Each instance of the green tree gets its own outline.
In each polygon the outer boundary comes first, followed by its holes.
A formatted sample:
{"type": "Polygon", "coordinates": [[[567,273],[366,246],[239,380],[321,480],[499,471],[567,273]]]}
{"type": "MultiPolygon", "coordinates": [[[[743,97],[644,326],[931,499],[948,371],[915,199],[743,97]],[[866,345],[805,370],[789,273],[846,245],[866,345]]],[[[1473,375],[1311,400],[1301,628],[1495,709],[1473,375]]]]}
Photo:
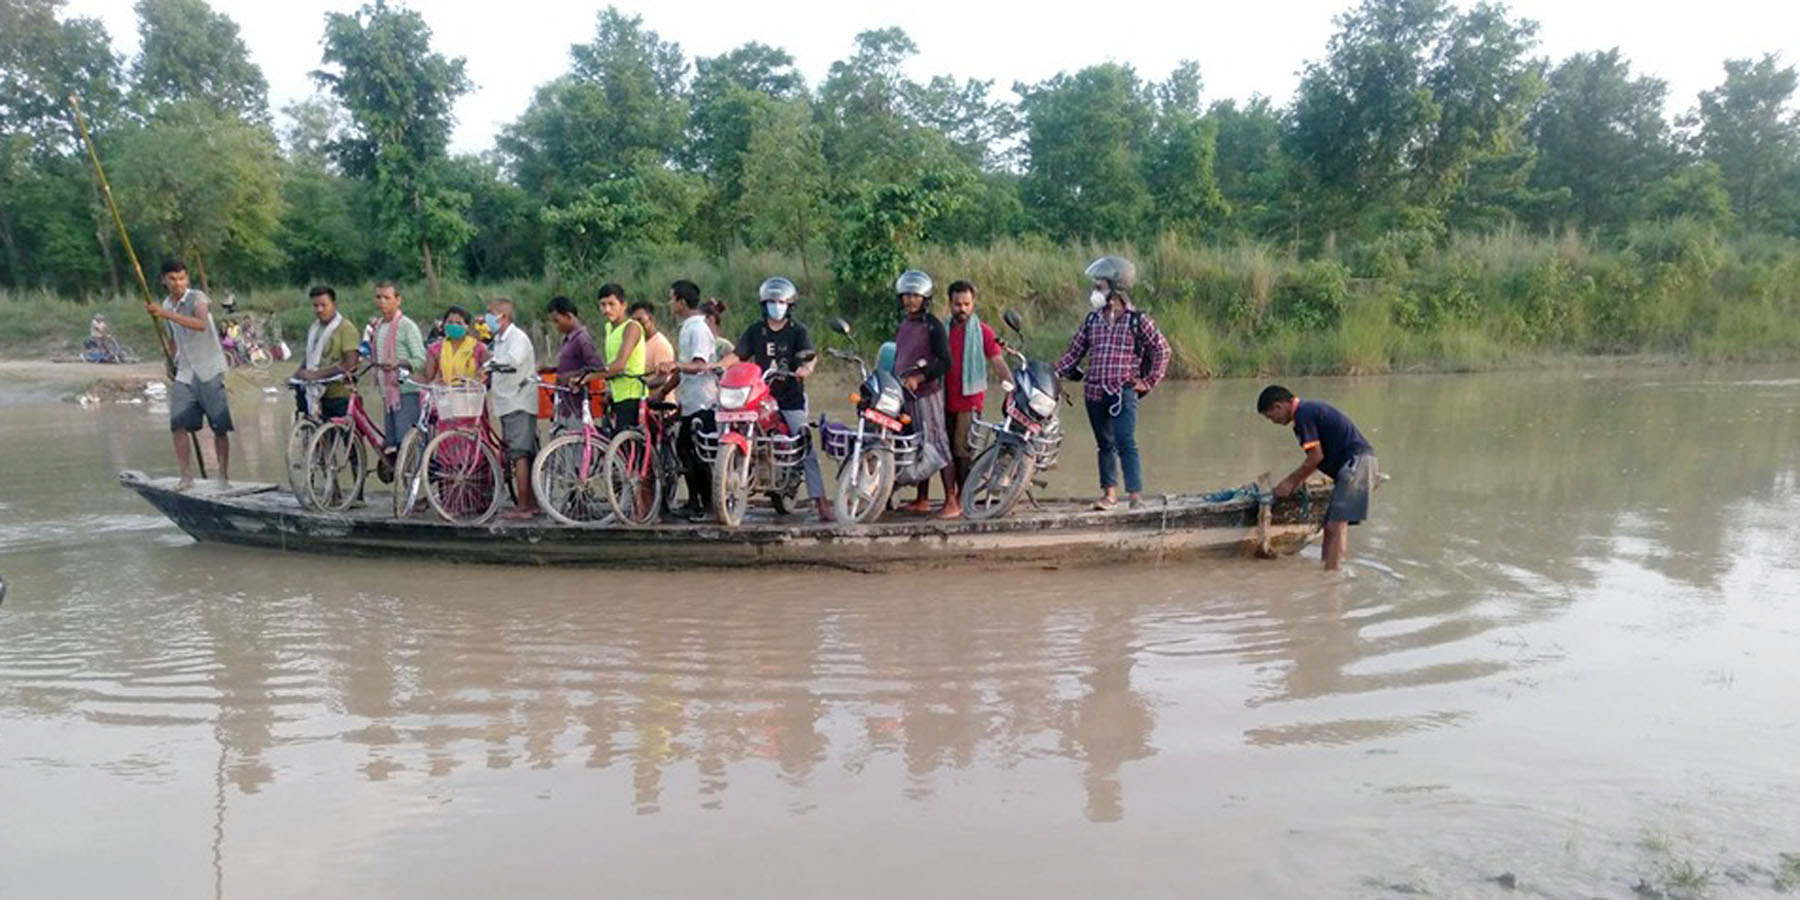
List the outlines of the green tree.
{"type": "Polygon", "coordinates": [[[800,100],[768,103],[759,108],[742,162],[743,178],[742,209],[750,225],[749,236],[753,246],[769,246],[800,256],[806,283],[812,283],[808,250],[827,224],[826,192],[829,184],[819,131],[812,121],[810,108],[800,100]]]}
{"type": "Polygon", "coordinates": [[[768,116],[777,103],[805,100],[805,84],[786,51],[751,42],[718,57],[697,59],[695,80],[690,95],[690,137],[684,161],[707,178],[710,187],[698,225],[704,230],[703,239],[718,249],[746,238],[751,219],[744,205],[746,162],[756,118],[768,116]]]}
{"type": "Polygon", "coordinates": [[[1282,147],[1286,125],[1267,97],[1256,96],[1241,107],[1233,100],[1219,100],[1210,106],[1205,116],[1215,135],[1214,171],[1221,195],[1229,209],[1228,232],[1240,237],[1291,239],[1294,225],[1291,164],[1282,147]]]}
{"type": "Polygon", "coordinates": [[[866,314],[892,309],[890,286],[893,278],[906,268],[910,254],[918,248],[929,223],[952,212],[966,195],[969,172],[963,167],[927,169],[912,183],[881,183],[836,200],[841,217],[831,235],[832,266],[839,295],[851,311],[866,314]]]}
{"type": "Polygon", "coordinates": [[[1757,60],[1736,59],[1725,62],[1726,79],[1719,87],[1701,93],[1695,144],[1702,156],[1718,165],[1738,217],[1753,228],[1795,221],[1794,204],[1800,201],[1800,194],[1790,193],[1800,164],[1800,115],[1790,107],[1798,83],[1795,67],[1782,65],[1778,56],[1770,53],[1757,60]]]}
{"type": "Polygon", "coordinates": [[[1558,192],[1538,219],[1540,225],[1571,223],[1584,228],[1623,229],[1648,185],[1665,176],[1678,160],[1664,112],[1666,83],[1652,77],[1632,77],[1628,60],[1617,49],[1572,55],[1549,73],[1545,92],[1528,120],[1527,131],[1538,155],[1530,182],[1535,189],[1558,192]]]}
{"type": "Polygon", "coordinates": [[[91,126],[101,142],[123,116],[119,58],[111,50],[109,37],[99,20],[81,17],[58,19],[63,0],[9,0],[0,4],[0,139],[5,145],[5,167],[0,169],[0,252],[5,252],[7,269],[39,283],[65,283],[98,273],[109,280],[113,291],[120,290],[119,267],[115,264],[113,226],[97,186],[91,183],[80,135],[66,100],[70,95],[80,98],[91,126]],[[77,254],[65,238],[70,222],[63,216],[35,208],[31,198],[70,197],[64,187],[43,182],[47,179],[78,179],[84,185],[85,204],[63,207],[71,211],[85,205],[86,235],[97,254],[77,254]],[[28,246],[53,247],[54,252],[41,256],[27,255],[28,246]],[[35,239],[25,233],[32,227],[50,229],[35,239]]]}
{"type": "Polygon", "coordinates": [[[215,12],[204,0],[138,0],[135,7],[139,20],[140,52],[132,67],[135,106],[147,114],[157,114],[169,105],[201,100],[221,114],[234,115],[258,123],[268,123],[267,82],[260,68],[250,60],[236,23],[226,15],[215,12]]]}
{"type": "Polygon", "coordinates": [[[1202,118],[1200,104],[1201,79],[1197,65],[1186,61],[1155,91],[1158,98],[1157,121],[1145,165],[1145,182],[1154,200],[1149,218],[1157,229],[1195,236],[1211,233],[1220,228],[1231,211],[1216,178],[1217,122],[1202,118]]]}
{"type": "Polygon", "coordinates": [[[119,137],[112,177],[123,214],[144,233],[143,248],[178,255],[194,265],[199,284],[208,287],[212,268],[231,271],[240,283],[251,282],[279,267],[282,258],[271,238],[281,218],[280,163],[278,149],[268,128],[217,112],[201,100],[166,107],[156,119],[119,137]]]}
{"type": "Polygon", "coordinates": [[[331,13],[326,18],[323,60],[328,68],[313,72],[314,78],[342,104],[351,119],[343,137],[333,143],[334,154],[343,171],[373,189],[376,224],[389,250],[397,257],[418,259],[434,296],[442,295],[433,252],[451,256],[473,235],[464,213],[471,198],[444,185],[446,149],[453,121],[452,104],[470,88],[462,59],[450,59],[430,49],[431,30],[419,13],[378,0],[353,14],[331,13]]]}
{"type": "Polygon", "coordinates": [[[496,153],[479,155],[464,155],[453,158],[448,169],[448,183],[455,190],[472,198],[467,215],[475,231],[474,237],[462,248],[461,266],[465,275],[472,280],[531,277],[543,270],[543,238],[539,207],[526,191],[503,178],[503,163],[496,153]]]}
{"type": "Polygon", "coordinates": [[[1022,187],[1024,203],[1036,226],[1054,237],[1117,240],[1142,235],[1151,198],[1143,177],[1144,139],[1156,120],[1153,103],[1131,67],[1109,63],[1058,76],[1034,85],[1016,85],[1026,126],[1029,165],[1022,187]]]}

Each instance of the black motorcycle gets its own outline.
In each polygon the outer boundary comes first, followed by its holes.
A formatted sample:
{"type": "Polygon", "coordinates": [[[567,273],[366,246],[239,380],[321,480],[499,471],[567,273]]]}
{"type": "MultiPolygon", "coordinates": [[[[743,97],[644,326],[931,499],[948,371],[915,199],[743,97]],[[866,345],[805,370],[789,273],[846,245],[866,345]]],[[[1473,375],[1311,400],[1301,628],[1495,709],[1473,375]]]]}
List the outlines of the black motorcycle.
{"type": "MultiPolygon", "coordinates": [[[[898,473],[914,463],[920,451],[920,439],[906,410],[908,396],[899,378],[891,371],[879,369],[872,371],[862,357],[833,348],[826,352],[837,359],[856,363],[860,371],[859,387],[851,396],[857,414],[854,426],[831,423],[820,417],[821,443],[825,453],[841,462],[833,508],[839,524],[865,524],[877,521],[886,510],[898,473]]],[[[843,318],[835,318],[828,324],[839,334],[849,338],[852,328],[843,318]]]]}
{"type": "MultiPolygon", "coordinates": [[[[1053,365],[1041,360],[1032,361],[1013,346],[1003,344],[1004,351],[1017,362],[1013,382],[1003,384],[1002,418],[999,424],[977,421],[976,428],[992,435],[990,442],[974,460],[961,490],[966,517],[974,521],[1006,516],[1033,485],[1037,473],[1050,470],[1058,463],[1063,437],[1058,406],[1066,399],[1053,365]]],[[[1016,312],[1008,308],[1002,316],[1007,326],[1023,340],[1022,325],[1016,312]]]]}

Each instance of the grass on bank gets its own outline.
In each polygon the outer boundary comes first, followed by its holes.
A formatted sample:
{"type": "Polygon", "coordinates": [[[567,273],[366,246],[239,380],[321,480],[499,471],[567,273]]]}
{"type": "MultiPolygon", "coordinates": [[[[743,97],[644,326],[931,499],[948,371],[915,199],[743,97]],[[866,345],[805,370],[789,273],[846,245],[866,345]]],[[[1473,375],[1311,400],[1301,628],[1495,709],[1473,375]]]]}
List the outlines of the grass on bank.
{"type": "MultiPolygon", "coordinates": [[[[1263,245],[1205,246],[1169,234],[1147,246],[1053,245],[1039,241],[1004,241],[982,248],[927,247],[913,262],[937,278],[940,294],[958,277],[978,284],[985,318],[997,324],[1001,308],[1012,306],[1026,317],[1033,353],[1054,357],[1086,310],[1082,265],[1105,252],[1123,253],[1139,263],[1138,304],[1154,315],[1174,347],[1172,371],[1177,377],[1483,370],[1574,357],[1635,355],[1703,362],[1780,360],[1800,357],[1800,241],[1754,236],[1729,240],[1701,225],[1677,221],[1646,224],[1605,246],[1575,233],[1547,236],[1510,232],[1454,238],[1444,245],[1404,232],[1323,259],[1301,260],[1263,245]]],[[[739,251],[722,256],[679,250],[619,267],[606,278],[624,283],[632,296],[661,300],[670,281],[688,277],[731,305],[726,327],[734,333],[752,320],[756,285],[769,274],[786,274],[802,283],[805,298],[795,313],[822,341],[824,320],[839,313],[853,320],[865,349],[891,332],[897,314],[891,299],[879,296],[846,303],[835,297],[825,262],[815,253],[804,270],[799,259],[776,253],[739,251]]],[[[0,292],[0,310],[15,327],[0,332],[0,354],[41,356],[78,349],[91,313],[106,312],[126,342],[155,353],[147,318],[131,298],[78,302],[35,291],[0,292]]],[[[442,300],[432,300],[422,284],[402,284],[410,315],[433,319],[452,301],[476,308],[488,297],[506,295],[518,300],[527,326],[542,333],[542,308],[551,295],[564,292],[589,305],[597,283],[544,280],[446,286],[442,300]]],[[[236,291],[239,307],[277,316],[291,345],[303,332],[311,314],[303,287],[236,291]]],[[[372,314],[372,282],[337,286],[346,313],[359,322],[372,314]]]]}

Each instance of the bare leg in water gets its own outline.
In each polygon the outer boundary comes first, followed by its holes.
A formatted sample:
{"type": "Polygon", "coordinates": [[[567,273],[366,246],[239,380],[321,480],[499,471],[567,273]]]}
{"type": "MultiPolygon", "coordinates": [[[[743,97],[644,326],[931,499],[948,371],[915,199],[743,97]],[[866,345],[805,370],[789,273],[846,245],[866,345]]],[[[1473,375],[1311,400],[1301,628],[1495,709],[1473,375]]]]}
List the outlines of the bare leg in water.
{"type": "Polygon", "coordinates": [[[1339,569],[1347,544],[1347,523],[1340,521],[1328,521],[1324,527],[1322,548],[1323,566],[1326,571],[1335,571],[1339,569]]]}

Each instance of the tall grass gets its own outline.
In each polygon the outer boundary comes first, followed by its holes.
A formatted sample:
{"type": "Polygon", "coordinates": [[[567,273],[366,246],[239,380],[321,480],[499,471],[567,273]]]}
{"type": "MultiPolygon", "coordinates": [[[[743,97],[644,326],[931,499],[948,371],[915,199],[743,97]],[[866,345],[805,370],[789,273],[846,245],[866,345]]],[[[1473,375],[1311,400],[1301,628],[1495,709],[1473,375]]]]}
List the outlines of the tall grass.
{"type": "MultiPolygon", "coordinates": [[[[1107,252],[1130,256],[1140,265],[1134,300],[1155,317],[1174,347],[1172,371],[1178,377],[1266,374],[1488,369],[1551,356],[1645,354],[1701,361],[1800,359],[1800,241],[1763,236],[1728,239],[1701,225],[1676,221],[1639,225],[1617,242],[1605,243],[1573,231],[1544,236],[1511,230],[1435,241],[1410,231],[1306,261],[1262,244],[1206,245],[1168,234],[1147,245],[1053,245],[1040,239],[1006,240],[984,247],[928,247],[912,261],[938,279],[940,297],[955,278],[976,283],[985,317],[998,323],[1001,308],[1016,308],[1027,323],[1028,349],[1038,356],[1055,356],[1086,310],[1087,284],[1080,274],[1087,260],[1107,252]]],[[[804,260],[781,253],[736,250],[720,256],[678,249],[618,263],[612,276],[635,296],[661,302],[671,281],[686,277],[730,304],[726,328],[735,332],[755,317],[755,288],[767,275],[785,274],[801,284],[804,299],[795,314],[822,335],[824,321],[839,314],[854,321],[865,349],[891,333],[897,310],[890,296],[840,299],[822,253],[804,260]]],[[[148,321],[131,298],[77,302],[34,291],[0,292],[0,311],[14,327],[0,331],[0,351],[12,355],[65,352],[79,346],[90,313],[106,312],[127,340],[153,349],[148,321]]],[[[410,315],[433,320],[452,302],[476,308],[495,295],[515,298],[527,326],[542,333],[541,312],[548,298],[562,292],[588,305],[597,284],[543,280],[448,286],[433,300],[421,284],[402,284],[410,315]]],[[[302,333],[311,315],[304,287],[239,291],[239,307],[276,317],[290,341],[302,333]]],[[[360,321],[373,313],[371,283],[338,286],[344,312],[360,321]]]]}

